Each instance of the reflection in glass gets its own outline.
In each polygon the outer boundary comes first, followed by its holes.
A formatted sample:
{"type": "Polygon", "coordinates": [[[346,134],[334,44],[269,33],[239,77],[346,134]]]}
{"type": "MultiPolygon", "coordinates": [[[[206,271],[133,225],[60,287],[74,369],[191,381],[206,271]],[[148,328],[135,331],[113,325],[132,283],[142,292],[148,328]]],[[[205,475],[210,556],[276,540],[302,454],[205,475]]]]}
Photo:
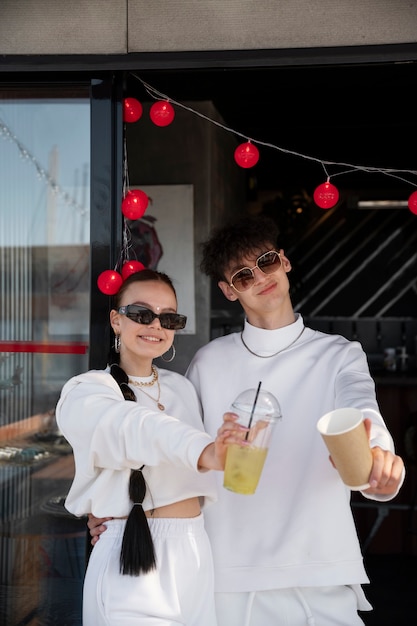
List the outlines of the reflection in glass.
{"type": "Polygon", "coordinates": [[[28,89],[0,90],[0,472],[0,625],[64,623],[68,625],[81,625],[80,598],[84,570],[85,520],[76,520],[64,510],[63,502],[73,475],[72,451],[57,429],[54,408],[64,381],[76,373],[88,369],[87,351],[89,327],[90,159],[90,104],[88,90],[83,88],[70,91],[36,88],[36,92],[28,89]]]}

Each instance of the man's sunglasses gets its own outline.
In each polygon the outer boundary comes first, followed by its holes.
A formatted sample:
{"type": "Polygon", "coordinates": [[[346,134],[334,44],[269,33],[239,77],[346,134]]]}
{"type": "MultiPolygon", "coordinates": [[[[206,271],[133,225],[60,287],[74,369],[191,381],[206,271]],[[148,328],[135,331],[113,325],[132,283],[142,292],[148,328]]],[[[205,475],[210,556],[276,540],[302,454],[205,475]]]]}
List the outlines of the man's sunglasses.
{"type": "Polygon", "coordinates": [[[187,316],[175,313],[165,313],[157,314],[147,308],[133,304],[130,305],[122,306],[118,309],[118,313],[124,315],[136,323],[141,324],[148,325],[152,323],[154,319],[158,318],[162,328],[170,330],[179,330],[184,328],[186,324],[187,316]]]}
{"type": "Polygon", "coordinates": [[[276,251],[272,250],[264,253],[257,258],[254,268],[244,267],[233,274],[230,280],[229,286],[234,288],[239,293],[243,292],[251,288],[255,281],[254,270],[257,268],[265,274],[272,274],[280,268],[281,264],[280,254],[276,251]]]}

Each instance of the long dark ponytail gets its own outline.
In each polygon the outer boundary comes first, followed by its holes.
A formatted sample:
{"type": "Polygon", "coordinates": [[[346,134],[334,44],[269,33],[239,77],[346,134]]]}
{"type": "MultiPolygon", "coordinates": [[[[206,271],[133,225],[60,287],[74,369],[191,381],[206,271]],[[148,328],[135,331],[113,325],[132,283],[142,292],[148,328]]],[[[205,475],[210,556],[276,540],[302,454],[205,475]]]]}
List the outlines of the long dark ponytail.
{"type": "MultiPolygon", "coordinates": [[[[122,543],[120,558],[120,572],[125,575],[137,576],[142,573],[147,573],[156,567],[156,561],[153,542],[146,516],[142,506],[146,491],[146,483],[142,472],[143,467],[131,471],[129,483],[129,497],[133,504],[126,522],[122,543]]],[[[136,396],[128,385],[128,377],[118,364],[112,364],[109,371],[119,385],[125,400],[136,401],[136,396]]]]}
{"type": "MultiPolygon", "coordinates": [[[[147,573],[156,567],[156,560],[153,542],[148,523],[142,504],[146,493],[146,483],[142,472],[144,465],[140,468],[132,470],[129,482],[129,497],[132,503],[132,507],[126,522],[122,543],[120,558],[120,572],[124,575],[136,576],[147,573]]],[[[119,309],[122,296],[129,285],[136,282],[159,281],[166,283],[172,290],[176,297],[176,293],[171,280],[166,274],[153,270],[145,269],[128,277],[124,282],[114,298],[114,309],[119,309]]],[[[119,385],[125,400],[136,401],[136,397],[128,384],[128,376],[120,366],[119,354],[111,347],[109,355],[110,372],[119,385]]]]}

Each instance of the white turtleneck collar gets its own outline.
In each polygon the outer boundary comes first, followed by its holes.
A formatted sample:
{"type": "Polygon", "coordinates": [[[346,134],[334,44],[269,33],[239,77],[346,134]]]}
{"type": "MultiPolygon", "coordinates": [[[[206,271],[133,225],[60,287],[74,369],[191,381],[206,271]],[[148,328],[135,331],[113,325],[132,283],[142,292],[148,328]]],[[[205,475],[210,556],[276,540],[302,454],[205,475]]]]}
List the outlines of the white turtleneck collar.
{"type": "Polygon", "coordinates": [[[284,350],[292,344],[301,334],[304,328],[304,324],[302,316],[298,313],[295,313],[296,318],[295,322],[287,326],[271,330],[259,328],[252,325],[245,318],[244,328],[242,332],[242,338],[249,350],[254,352],[258,355],[268,357],[279,351],[284,350]]]}

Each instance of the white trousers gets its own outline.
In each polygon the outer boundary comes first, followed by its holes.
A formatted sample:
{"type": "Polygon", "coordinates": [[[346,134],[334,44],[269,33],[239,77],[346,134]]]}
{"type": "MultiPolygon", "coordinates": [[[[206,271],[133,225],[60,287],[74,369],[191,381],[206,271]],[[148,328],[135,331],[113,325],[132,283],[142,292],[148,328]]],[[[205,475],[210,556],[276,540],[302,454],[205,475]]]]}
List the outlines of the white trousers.
{"type": "Polygon", "coordinates": [[[358,601],[362,609],[368,610],[372,608],[365,598],[360,586],[344,586],[293,588],[243,593],[215,593],[218,626],[359,626],[364,624],[358,613],[358,601]]]}
{"type": "Polygon", "coordinates": [[[121,575],[119,571],[120,550],[126,520],[113,520],[106,523],[107,531],[103,533],[91,553],[84,583],[83,600],[83,626],[217,626],[214,603],[213,578],[213,568],[211,548],[204,526],[203,515],[194,518],[180,519],[160,518],[148,520],[155,547],[157,569],[140,576],[121,575]]]}

